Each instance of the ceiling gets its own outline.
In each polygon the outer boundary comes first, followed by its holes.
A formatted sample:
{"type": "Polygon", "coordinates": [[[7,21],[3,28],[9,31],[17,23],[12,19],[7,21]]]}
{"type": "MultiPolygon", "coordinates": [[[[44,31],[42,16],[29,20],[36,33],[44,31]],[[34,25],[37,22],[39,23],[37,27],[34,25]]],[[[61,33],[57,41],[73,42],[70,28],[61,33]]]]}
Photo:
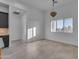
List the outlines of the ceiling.
{"type": "MultiPolygon", "coordinates": [[[[38,8],[42,10],[47,10],[51,8],[52,6],[52,0],[16,0],[24,4],[29,5],[33,7],[38,8]]],[[[75,1],[73,0],[55,0],[59,2],[55,4],[56,7],[64,5],[72,1],[75,1]]]]}

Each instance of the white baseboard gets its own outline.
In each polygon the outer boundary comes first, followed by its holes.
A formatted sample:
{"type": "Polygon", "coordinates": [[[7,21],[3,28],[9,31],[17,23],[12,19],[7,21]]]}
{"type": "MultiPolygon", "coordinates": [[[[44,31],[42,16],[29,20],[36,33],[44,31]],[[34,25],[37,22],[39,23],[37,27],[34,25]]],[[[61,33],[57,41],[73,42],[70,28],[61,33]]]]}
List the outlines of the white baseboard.
{"type": "Polygon", "coordinates": [[[50,39],[46,39],[46,40],[50,40],[58,43],[61,43],[74,46],[78,47],[79,46],[70,42],[63,41],[55,40],[50,39]]]}

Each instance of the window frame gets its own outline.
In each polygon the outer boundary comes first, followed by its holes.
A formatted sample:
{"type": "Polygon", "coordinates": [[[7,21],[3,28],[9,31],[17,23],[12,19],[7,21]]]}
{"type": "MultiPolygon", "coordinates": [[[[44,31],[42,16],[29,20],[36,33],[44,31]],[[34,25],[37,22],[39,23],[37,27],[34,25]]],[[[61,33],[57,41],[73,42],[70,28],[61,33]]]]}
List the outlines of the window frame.
{"type": "Polygon", "coordinates": [[[58,23],[56,21],[57,20],[52,20],[51,22],[51,32],[56,32],[56,29],[57,25],[58,24],[55,24],[55,30],[53,30],[53,29],[52,26],[53,28],[52,22],[54,21],[56,22],[54,23],[58,23]]]}
{"type": "Polygon", "coordinates": [[[34,30],[32,30],[33,32],[33,36],[34,38],[37,34],[37,28],[35,27],[31,28],[34,30]]]}
{"type": "Polygon", "coordinates": [[[51,31],[52,32],[54,33],[55,32],[61,33],[59,32],[63,33],[61,32],[67,33],[73,33],[74,28],[73,27],[74,27],[73,24],[73,17],[67,17],[69,20],[69,18],[72,19],[72,29],[71,28],[72,32],[65,32],[65,28],[64,30],[65,26],[65,19],[67,18],[64,18],[56,20],[51,20],[51,31]],[[59,20],[63,20],[63,31],[58,32],[60,31],[57,31],[57,20],[58,21],[59,20]],[[52,31],[54,29],[52,27],[53,26],[52,23],[54,21],[56,21],[56,26],[55,24],[56,30],[56,31],[52,31]]]}
{"type": "Polygon", "coordinates": [[[64,32],[64,24],[64,20],[63,19],[59,19],[59,20],[56,20],[56,32],[64,32]],[[57,21],[58,21],[61,20],[63,21],[62,24],[63,22],[63,30],[61,31],[57,31],[57,21]]]}
{"type": "Polygon", "coordinates": [[[64,21],[64,33],[73,33],[74,28],[73,27],[74,27],[73,24],[73,17],[67,17],[63,19],[64,21]],[[72,28],[72,32],[65,32],[65,19],[69,18],[67,19],[72,18],[72,28]]]}
{"type": "Polygon", "coordinates": [[[37,27],[30,27],[32,28],[28,28],[27,31],[27,39],[32,39],[32,38],[37,36],[37,27]],[[32,32],[32,34],[30,38],[28,37],[29,35],[28,34],[29,32],[28,31],[29,29],[33,29],[31,30],[32,32]],[[34,33],[34,28],[36,28],[36,31],[34,33]]]}

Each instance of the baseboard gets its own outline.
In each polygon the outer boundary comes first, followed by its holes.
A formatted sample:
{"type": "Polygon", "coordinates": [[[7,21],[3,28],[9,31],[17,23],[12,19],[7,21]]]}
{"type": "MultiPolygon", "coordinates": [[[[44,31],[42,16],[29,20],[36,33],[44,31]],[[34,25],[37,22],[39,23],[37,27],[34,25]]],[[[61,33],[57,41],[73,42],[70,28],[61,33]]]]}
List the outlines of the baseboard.
{"type": "Polygon", "coordinates": [[[27,39],[24,41],[22,39],[12,40],[11,42],[21,41],[26,43],[29,43],[42,40],[50,40],[55,42],[64,44],[69,45],[75,46],[78,47],[78,45],[75,45],[71,43],[62,41],[54,40],[48,39],[42,38],[44,39],[31,39],[27,40],[27,39]]]}
{"type": "Polygon", "coordinates": [[[30,43],[42,40],[45,40],[43,39],[34,39],[32,40],[27,40],[26,43],[30,43]]]}
{"type": "Polygon", "coordinates": [[[20,41],[22,41],[22,39],[18,39],[14,40],[11,40],[11,42],[20,41]]]}
{"type": "Polygon", "coordinates": [[[28,39],[24,40],[22,39],[18,39],[16,40],[12,40],[11,43],[13,42],[17,42],[20,41],[25,43],[29,43],[41,40],[46,40],[44,39],[32,39],[26,40],[28,39]]]}
{"type": "Polygon", "coordinates": [[[76,45],[69,43],[62,41],[53,40],[49,39],[44,39],[46,40],[50,40],[54,42],[64,44],[73,46],[78,47],[78,45],[76,45]]]}

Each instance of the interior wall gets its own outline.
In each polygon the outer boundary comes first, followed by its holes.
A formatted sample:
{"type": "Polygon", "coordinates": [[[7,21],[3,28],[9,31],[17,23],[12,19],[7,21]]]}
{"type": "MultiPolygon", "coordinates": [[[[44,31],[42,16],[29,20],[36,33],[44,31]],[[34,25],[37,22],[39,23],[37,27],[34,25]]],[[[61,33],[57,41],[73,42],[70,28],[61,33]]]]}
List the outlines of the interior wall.
{"type": "Polygon", "coordinates": [[[6,4],[2,2],[0,2],[0,12],[10,13],[9,12],[9,5],[6,4]]]}
{"type": "Polygon", "coordinates": [[[4,7],[0,5],[0,12],[3,12],[8,13],[9,12],[9,8],[5,7],[4,7]]]}
{"type": "Polygon", "coordinates": [[[78,17],[77,12],[78,14],[77,10],[78,12],[77,5],[77,1],[72,2],[74,1],[71,2],[69,3],[64,6],[56,8],[56,9],[58,13],[56,17],[52,18],[49,14],[50,11],[47,11],[45,17],[46,15],[45,20],[45,39],[57,41],[66,43],[70,44],[77,45],[78,37],[78,29],[77,31],[78,27],[78,17]],[[61,32],[63,33],[59,32],[55,32],[55,33],[50,31],[51,29],[51,23],[50,25],[51,20],[61,19],[65,17],[73,17],[73,26],[74,30],[73,28],[73,33],[67,33],[61,32]]]}
{"type": "MultiPolygon", "coordinates": [[[[36,37],[34,37],[30,39],[29,40],[32,40],[33,41],[33,40],[39,40],[39,39],[43,39],[43,35],[45,34],[43,33],[43,12],[37,9],[34,9],[34,8],[28,6],[28,13],[27,14],[29,15],[27,16],[27,30],[28,28],[33,28],[34,27],[38,28],[36,29],[36,37]]],[[[28,40],[28,39],[27,40],[28,40]]]]}
{"type": "Polygon", "coordinates": [[[27,14],[25,10],[22,16],[22,38],[25,42],[26,40],[26,36],[27,34],[26,35],[27,29],[26,31],[27,27],[26,24],[27,26],[27,14]]]}
{"type": "Polygon", "coordinates": [[[10,8],[10,13],[9,14],[10,20],[9,21],[10,33],[10,40],[15,40],[22,39],[22,15],[20,13],[19,15],[12,13],[17,10],[17,8],[12,6],[8,7],[10,8]]]}
{"type": "Polygon", "coordinates": [[[24,11],[27,7],[18,2],[14,0],[0,0],[0,2],[4,3],[5,4],[10,6],[14,6],[18,8],[24,9],[24,11]]]}
{"type": "MultiPolygon", "coordinates": [[[[10,13],[10,16],[9,17],[10,17],[9,23],[10,22],[10,25],[9,26],[10,26],[10,38],[11,40],[24,39],[24,40],[28,40],[26,39],[27,36],[26,33],[28,33],[26,32],[28,28],[37,27],[37,36],[32,38],[32,39],[29,40],[36,40],[36,39],[42,39],[43,38],[43,31],[42,31],[42,28],[43,28],[43,13],[40,10],[34,8],[27,5],[26,5],[26,7],[23,4],[21,5],[21,4],[17,4],[17,6],[19,6],[20,9],[23,9],[25,13],[23,15],[20,16],[17,16],[12,13],[15,8],[12,7],[13,5],[12,6],[10,6],[10,8],[9,8],[10,11],[9,12],[10,13]],[[26,8],[24,9],[24,7],[26,8]],[[22,6],[20,7],[20,6],[22,6]],[[23,7],[22,7],[23,6],[23,7]],[[22,8],[21,7],[22,7],[22,8]]],[[[16,5],[16,4],[14,5],[17,8],[15,5],[16,5]]]]}

